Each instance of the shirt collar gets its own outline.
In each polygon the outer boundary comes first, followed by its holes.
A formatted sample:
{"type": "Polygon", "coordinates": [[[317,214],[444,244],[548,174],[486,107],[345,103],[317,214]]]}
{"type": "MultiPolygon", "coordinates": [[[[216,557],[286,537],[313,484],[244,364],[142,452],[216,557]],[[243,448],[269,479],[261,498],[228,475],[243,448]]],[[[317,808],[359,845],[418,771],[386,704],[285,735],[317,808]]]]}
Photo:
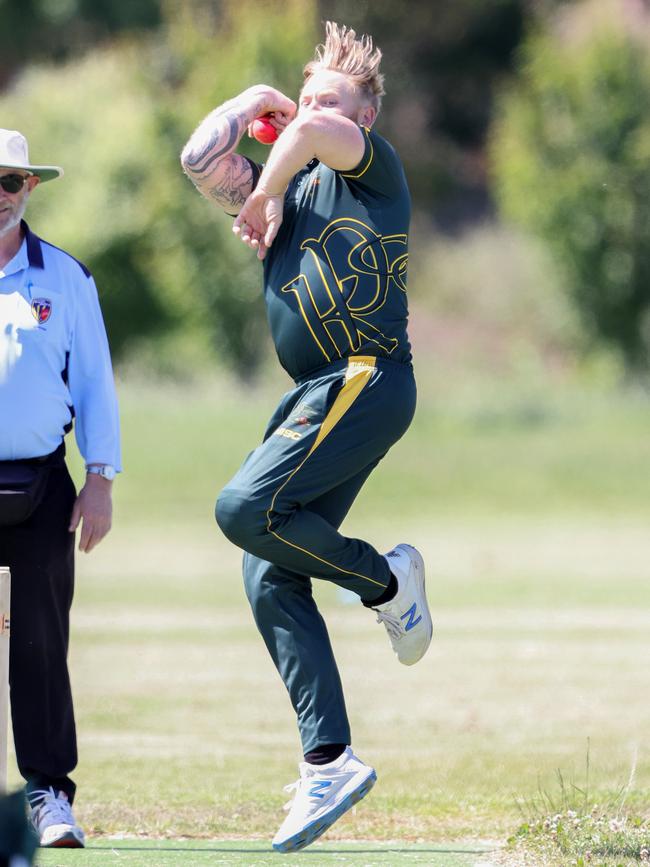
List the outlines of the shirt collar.
{"type": "Polygon", "coordinates": [[[44,269],[44,264],[40,238],[31,231],[27,223],[23,220],[21,223],[21,227],[24,233],[28,260],[30,267],[44,269]]]}

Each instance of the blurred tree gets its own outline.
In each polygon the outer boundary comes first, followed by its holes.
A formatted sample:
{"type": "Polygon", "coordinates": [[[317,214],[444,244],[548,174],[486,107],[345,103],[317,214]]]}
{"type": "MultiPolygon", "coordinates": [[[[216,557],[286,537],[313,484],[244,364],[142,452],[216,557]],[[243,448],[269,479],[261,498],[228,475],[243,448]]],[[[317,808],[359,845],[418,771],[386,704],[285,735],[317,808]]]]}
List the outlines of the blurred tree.
{"type": "Polygon", "coordinates": [[[121,31],[145,30],[159,26],[161,22],[161,0],[0,0],[0,14],[2,22],[0,33],[0,87],[4,86],[27,62],[61,60],[86,51],[92,46],[121,31]]]}
{"type": "Polygon", "coordinates": [[[591,342],[602,342],[618,350],[630,372],[646,372],[650,366],[650,88],[650,17],[643,3],[629,2],[623,5],[600,1],[564,11],[553,28],[536,33],[526,42],[521,77],[516,85],[505,95],[492,140],[492,158],[497,189],[504,214],[543,237],[564,270],[570,290],[591,342]]]}
{"type": "Polygon", "coordinates": [[[406,5],[387,0],[319,0],[321,18],[330,18],[371,34],[384,53],[387,93],[378,126],[396,146],[405,162],[415,204],[434,216],[441,229],[455,229],[467,222],[483,218],[492,210],[486,175],[485,140],[491,118],[495,85],[513,69],[516,50],[524,32],[526,19],[538,4],[525,0],[417,0],[406,5]]]}
{"type": "Polygon", "coordinates": [[[48,240],[60,245],[88,264],[97,279],[114,352],[118,358],[134,335],[156,335],[175,317],[173,298],[165,299],[155,280],[151,280],[147,263],[155,246],[160,206],[154,195],[156,172],[151,159],[157,148],[154,105],[139,69],[138,52],[128,47],[117,47],[87,55],[83,60],[56,68],[31,66],[0,101],[0,111],[5,125],[19,129],[29,137],[31,159],[61,164],[66,172],[64,178],[39,187],[33,195],[27,213],[28,222],[48,240]]]}

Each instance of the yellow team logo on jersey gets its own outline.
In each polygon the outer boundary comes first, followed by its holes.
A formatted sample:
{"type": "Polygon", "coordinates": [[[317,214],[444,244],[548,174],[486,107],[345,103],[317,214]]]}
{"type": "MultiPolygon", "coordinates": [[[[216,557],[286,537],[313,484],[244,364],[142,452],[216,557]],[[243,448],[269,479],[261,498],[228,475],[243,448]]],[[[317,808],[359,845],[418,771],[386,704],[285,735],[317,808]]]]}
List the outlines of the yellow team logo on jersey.
{"type": "Polygon", "coordinates": [[[380,235],[361,221],[351,218],[341,218],[329,223],[318,238],[306,238],[300,247],[311,254],[313,268],[308,268],[309,274],[301,273],[284,286],[281,291],[294,293],[302,316],[313,338],[328,362],[355,352],[370,342],[389,355],[398,347],[398,340],[383,333],[372,320],[385,304],[390,292],[403,293],[404,312],[406,316],[406,272],[408,256],[406,234],[380,235]]]}

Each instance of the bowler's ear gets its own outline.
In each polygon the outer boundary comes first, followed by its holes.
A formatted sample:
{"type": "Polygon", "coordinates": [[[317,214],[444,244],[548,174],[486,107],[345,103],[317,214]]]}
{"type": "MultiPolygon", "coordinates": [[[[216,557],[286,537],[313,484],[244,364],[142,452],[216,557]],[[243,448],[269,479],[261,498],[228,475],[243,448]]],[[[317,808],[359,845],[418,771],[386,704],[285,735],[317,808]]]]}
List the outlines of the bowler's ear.
{"type": "Polygon", "coordinates": [[[360,112],[358,121],[360,125],[367,128],[371,128],[377,117],[377,111],[372,105],[365,105],[360,112]]]}
{"type": "Polygon", "coordinates": [[[28,184],[28,188],[30,192],[40,183],[40,179],[37,175],[33,175],[28,178],[27,182],[28,184]]]}

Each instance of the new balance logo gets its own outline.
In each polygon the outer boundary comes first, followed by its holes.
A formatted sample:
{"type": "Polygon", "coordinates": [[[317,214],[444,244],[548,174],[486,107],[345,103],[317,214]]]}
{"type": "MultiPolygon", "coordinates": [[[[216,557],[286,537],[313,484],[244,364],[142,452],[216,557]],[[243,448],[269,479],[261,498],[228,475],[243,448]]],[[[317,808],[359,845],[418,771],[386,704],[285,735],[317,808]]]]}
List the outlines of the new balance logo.
{"type": "Polygon", "coordinates": [[[422,615],[419,615],[415,620],[417,609],[417,603],[414,603],[408,611],[401,615],[400,619],[403,621],[406,619],[405,632],[407,632],[417,625],[422,619],[422,615]]]}
{"type": "Polygon", "coordinates": [[[312,783],[311,787],[308,793],[310,797],[323,798],[325,797],[324,790],[332,785],[332,781],[317,781],[312,783]]]}

